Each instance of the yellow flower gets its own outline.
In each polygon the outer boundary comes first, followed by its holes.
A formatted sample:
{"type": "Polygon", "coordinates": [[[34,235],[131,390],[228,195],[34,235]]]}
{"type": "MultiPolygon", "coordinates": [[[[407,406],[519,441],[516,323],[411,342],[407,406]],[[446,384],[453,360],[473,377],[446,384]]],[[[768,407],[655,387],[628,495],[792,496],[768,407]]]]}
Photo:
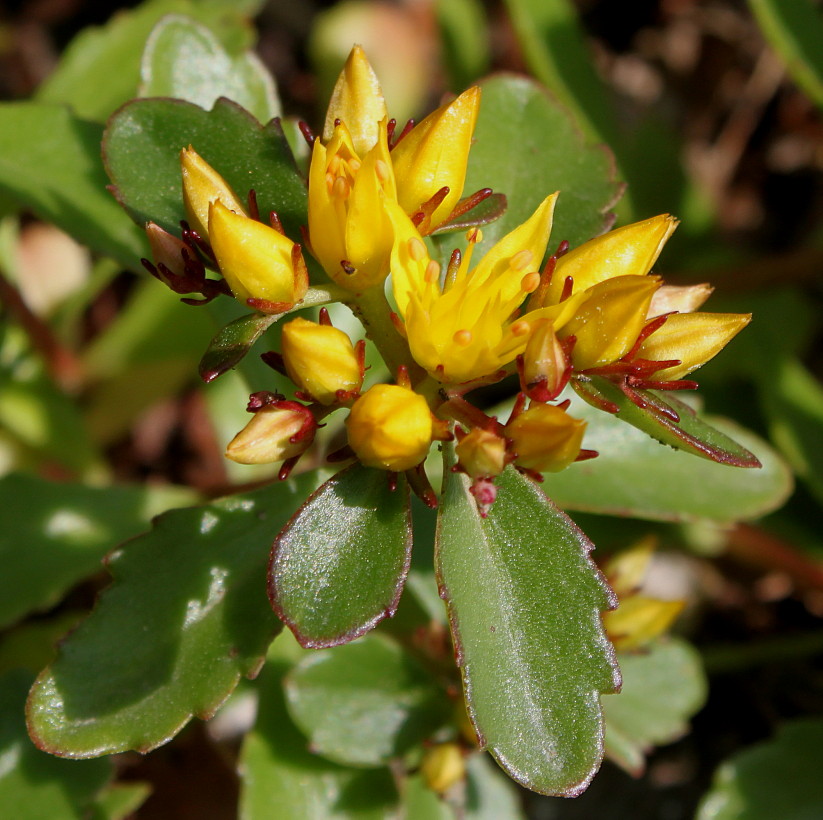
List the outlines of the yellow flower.
{"type": "Polygon", "coordinates": [[[610,231],[587,242],[559,258],[556,263],[547,292],[544,296],[544,304],[557,304],[566,288],[566,280],[571,276],[573,293],[578,293],[607,280],[630,275],[644,276],[650,272],[664,245],[679,223],[674,217],[665,214],[610,231]]]}
{"type": "Polygon", "coordinates": [[[448,271],[442,288],[440,266],[429,257],[426,246],[414,225],[398,205],[387,202],[387,210],[394,226],[394,243],[391,268],[394,297],[403,320],[413,358],[440,382],[460,383],[494,375],[525,349],[533,321],[548,317],[558,329],[572,316],[579,300],[571,299],[559,305],[537,310],[518,320],[513,316],[525,297],[537,287],[540,277],[538,272],[550,232],[556,194],[545,199],[529,219],[493,246],[474,269],[469,270],[473,247],[483,236],[479,230],[470,230],[468,248],[458,265],[448,271]]]}
{"type": "Polygon", "coordinates": [[[219,268],[236,298],[244,302],[259,302],[253,306],[265,312],[272,313],[284,312],[304,297],[308,287],[308,276],[299,246],[273,228],[230,210],[219,198],[210,205],[209,226],[209,239],[219,268]]]}
{"type": "Polygon", "coordinates": [[[194,230],[205,240],[209,238],[208,222],[211,204],[219,199],[229,210],[245,215],[245,209],[237,196],[225,180],[190,147],[182,149],[180,157],[182,174],[184,203],[190,226],[194,230]]]}
{"type": "Polygon", "coordinates": [[[509,421],[505,428],[505,435],[512,443],[516,456],[514,462],[517,466],[540,472],[557,472],[569,466],[579,455],[586,422],[568,415],[561,407],[534,402],[529,408],[509,421]]]}
{"type": "Polygon", "coordinates": [[[314,142],[309,175],[309,198],[308,213],[310,245],[313,254],[336,283],[350,290],[358,292],[381,284],[388,274],[392,240],[392,228],[384,208],[384,200],[395,199],[395,185],[386,137],[386,126],[383,120],[379,125],[377,141],[361,159],[355,149],[347,125],[342,122],[335,127],[331,141],[325,146],[319,139],[314,142]]]}
{"type": "Polygon", "coordinates": [[[362,157],[375,146],[379,138],[379,124],[388,118],[385,100],[376,74],[368,61],[363,50],[359,45],[354,45],[332,92],[326,116],[323,133],[323,142],[327,143],[333,139],[337,121],[343,122],[348,129],[354,149],[362,157]]]}
{"type": "Polygon", "coordinates": [[[372,387],[355,402],[346,421],[350,446],[362,463],[367,466],[398,472],[413,468],[426,457],[434,435],[433,419],[427,403],[423,397],[406,388],[396,385],[379,384],[372,387]]]}
{"type": "Polygon", "coordinates": [[[479,108],[481,92],[478,87],[472,87],[451,102],[439,108],[414,127],[391,151],[397,185],[398,201],[405,212],[412,217],[419,213],[423,213],[423,220],[417,224],[422,234],[426,234],[447,220],[462,195],[465,180],[468,157],[479,108]],[[445,196],[433,210],[424,206],[444,187],[448,189],[445,196]]]}
{"type": "Polygon", "coordinates": [[[428,787],[439,794],[446,792],[453,786],[464,779],[466,775],[466,767],[463,753],[456,742],[438,743],[425,749],[420,766],[420,770],[428,787]]]}
{"type": "Polygon", "coordinates": [[[297,317],[283,326],[281,342],[283,361],[288,375],[299,388],[321,404],[330,405],[340,400],[340,394],[345,394],[344,399],[359,391],[363,378],[362,364],[347,334],[328,324],[320,324],[297,317]]]}
{"type": "Polygon", "coordinates": [[[642,342],[637,352],[638,358],[660,361],[679,360],[680,364],[658,370],[654,374],[654,380],[667,381],[680,379],[712,358],[739,332],[750,322],[751,314],[698,313],[670,314],[663,325],[642,342]]]}
{"type": "Polygon", "coordinates": [[[257,464],[278,462],[296,458],[306,450],[313,440],[316,428],[316,421],[308,408],[296,402],[284,401],[277,401],[256,411],[250,421],[230,442],[226,451],[226,457],[241,464],[257,464]]]}
{"type": "Polygon", "coordinates": [[[502,472],[507,462],[506,443],[504,438],[488,430],[480,428],[474,428],[458,441],[455,451],[460,465],[473,480],[480,478],[491,478],[502,472]]]}
{"type": "Polygon", "coordinates": [[[558,334],[562,339],[574,335],[576,340],[570,356],[576,370],[584,370],[612,363],[629,353],[646,323],[647,313],[654,293],[661,283],[659,277],[620,276],[602,281],[580,294],[584,300],[572,319],[565,324],[558,334]]]}

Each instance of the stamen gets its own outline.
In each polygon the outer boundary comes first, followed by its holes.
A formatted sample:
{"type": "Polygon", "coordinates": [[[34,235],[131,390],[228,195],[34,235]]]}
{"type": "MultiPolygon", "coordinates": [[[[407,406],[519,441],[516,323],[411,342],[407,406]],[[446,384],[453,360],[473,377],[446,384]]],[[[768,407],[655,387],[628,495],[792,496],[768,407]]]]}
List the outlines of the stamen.
{"type": "Polygon", "coordinates": [[[559,301],[562,302],[566,301],[572,294],[574,283],[573,277],[567,276],[564,282],[562,291],[561,296],[559,301]]]}
{"type": "Polygon", "coordinates": [[[348,198],[350,191],[350,186],[347,180],[343,177],[339,175],[334,181],[332,188],[332,195],[343,199],[348,198]]]}
{"type": "Polygon", "coordinates": [[[529,333],[531,328],[529,322],[525,320],[520,320],[511,325],[510,329],[513,335],[517,337],[521,337],[529,333]]]}
{"type": "Polygon", "coordinates": [[[512,270],[519,271],[525,270],[531,264],[534,254],[530,249],[523,249],[512,256],[510,260],[509,265],[512,270]]]}
{"type": "Polygon", "coordinates": [[[361,162],[355,158],[351,158],[348,163],[349,169],[352,174],[356,174],[361,167],[361,162]]]}
{"type": "Polygon", "coordinates": [[[377,160],[375,163],[375,173],[379,181],[384,183],[388,181],[390,177],[390,170],[388,164],[382,160],[377,160]]]}
{"type": "Polygon", "coordinates": [[[479,228],[473,227],[467,232],[466,236],[468,243],[478,243],[482,241],[483,237],[483,233],[479,228]]]}
{"type": "Polygon", "coordinates": [[[538,272],[534,271],[525,275],[521,281],[521,290],[526,293],[531,293],[535,291],[539,285],[541,278],[538,272]]]}
{"type": "Polygon", "coordinates": [[[424,275],[424,281],[429,284],[431,284],[439,281],[441,268],[438,262],[431,260],[427,266],[424,275]]]}
{"type": "Polygon", "coordinates": [[[461,264],[462,256],[459,249],[454,249],[451,255],[447,268],[443,291],[444,293],[448,291],[454,283],[461,264]]]}
{"type": "Polygon", "coordinates": [[[473,336],[470,330],[462,329],[453,334],[453,342],[459,346],[465,347],[471,344],[473,336]]]}
{"type": "Polygon", "coordinates": [[[334,154],[329,162],[327,168],[327,172],[333,175],[333,176],[337,176],[340,169],[341,159],[340,154],[334,154]]]}
{"type": "Polygon", "coordinates": [[[419,262],[428,256],[424,243],[416,237],[413,237],[407,241],[408,250],[412,260],[419,262]]]}

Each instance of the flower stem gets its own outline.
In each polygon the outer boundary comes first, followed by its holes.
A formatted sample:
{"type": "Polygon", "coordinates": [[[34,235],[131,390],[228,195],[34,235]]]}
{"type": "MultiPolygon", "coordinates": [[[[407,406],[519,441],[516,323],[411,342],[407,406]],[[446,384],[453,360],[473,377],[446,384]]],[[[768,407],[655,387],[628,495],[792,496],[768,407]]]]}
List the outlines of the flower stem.
{"type": "Polygon", "coordinates": [[[401,366],[405,366],[413,383],[420,381],[426,374],[414,360],[411,355],[407,341],[400,334],[391,319],[391,310],[381,285],[352,296],[346,303],[365,327],[367,337],[373,342],[384,360],[391,373],[396,375],[401,366]]]}

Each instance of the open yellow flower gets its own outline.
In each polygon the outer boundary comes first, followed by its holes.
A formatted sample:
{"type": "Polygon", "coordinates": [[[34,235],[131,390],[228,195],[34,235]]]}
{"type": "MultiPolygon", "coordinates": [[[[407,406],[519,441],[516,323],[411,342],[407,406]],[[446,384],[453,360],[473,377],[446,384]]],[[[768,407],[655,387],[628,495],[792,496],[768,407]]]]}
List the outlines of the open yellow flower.
{"type": "Polygon", "coordinates": [[[391,224],[384,208],[384,200],[395,199],[395,185],[386,137],[386,124],[384,119],[379,125],[377,142],[361,157],[356,151],[347,125],[341,122],[335,127],[332,138],[326,146],[319,139],[314,142],[309,175],[309,203],[308,207],[309,237],[312,252],[333,281],[350,290],[359,292],[382,283],[388,274],[393,235],[391,224]]]}
{"type": "Polygon", "coordinates": [[[473,246],[483,237],[478,229],[469,231],[469,245],[459,264],[449,268],[442,286],[440,265],[429,257],[426,246],[414,225],[399,206],[387,204],[387,210],[394,226],[394,246],[392,252],[392,279],[394,296],[402,318],[413,358],[440,382],[461,383],[491,376],[510,363],[525,349],[533,323],[540,319],[549,318],[558,329],[573,316],[578,299],[570,299],[559,305],[538,309],[521,318],[515,318],[515,313],[527,295],[537,287],[541,276],[537,273],[549,239],[556,194],[545,199],[530,218],[495,244],[475,268],[470,269],[473,246]]]}

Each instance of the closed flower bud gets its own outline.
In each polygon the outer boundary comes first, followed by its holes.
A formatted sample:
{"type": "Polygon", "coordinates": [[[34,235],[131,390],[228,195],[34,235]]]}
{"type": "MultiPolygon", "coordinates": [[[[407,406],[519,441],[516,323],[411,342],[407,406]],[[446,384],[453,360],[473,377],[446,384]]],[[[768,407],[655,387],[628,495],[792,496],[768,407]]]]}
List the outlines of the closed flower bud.
{"type": "Polygon", "coordinates": [[[464,779],[466,772],[464,756],[459,746],[455,743],[440,743],[426,749],[421,764],[421,772],[428,787],[439,794],[446,792],[454,785],[464,779]]]}
{"type": "Polygon", "coordinates": [[[650,304],[648,318],[653,318],[670,312],[690,313],[698,310],[706,301],[714,290],[712,286],[706,283],[681,286],[663,284],[655,293],[650,304]]]}
{"type": "Polygon", "coordinates": [[[167,232],[154,222],[148,222],[145,228],[153,259],[158,268],[158,274],[167,285],[168,283],[163,275],[163,271],[159,266],[163,266],[174,275],[180,276],[185,274],[185,265],[182,253],[186,246],[180,239],[167,232]]]}
{"type": "Polygon", "coordinates": [[[553,405],[534,403],[527,410],[519,414],[506,425],[505,434],[510,441],[517,456],[514,463],[518,466],[539,472],[558,472],[573,463],[579,454],[586,423],[569,415],[563,410],[553,405]]]}
{"type": "Polygon", "coordinates": [[[556,264],[544,304],[555,304],[559,301],[568,277],[573,279],[573,293],[577,293],[609,279],[630,275],[643,276],[650,272],[668,238],[677,226],[678,222],[674,217],[665,214],[619,228],[594,238],[559,258],[556,264]]]}
{"type": "Polygon", "coordinates": [[[210,205],[218,200],[231,210],[239,214],[245,214],[245,209],[237,196],[225,180],[190,147],[181,151],[181,163],[183,186],[183,199],[190,226],[194,230],[204,239],[209,239],[209,221],[210,205]]]}
{"type": "Polygon", "coordinates": [[[340,390],[349,393],[359,391],[363,377],[362,365],[347,334],[329,325],[322,325],[299,317],[283,325],[281,342],[283,361],[288,375],[299,388],[324,405],[330,405],[336,401],[340,390]]]}
{"type": "Polygon", "coordinates": [[[279,312],[287,309],[304,297],[308,286],[307,272],[297,245],[278,231],[264,224],[232,211],[219,200],[211,205],[209,222],[211,246],[220,270],[236,298],[244,302],[250,299],[263,300],[272,304],[271,312],[279,312]]]}
{"type": "Polygon", "coordinates": [[[739,332],[748,324],[751,318],[751,314],[722,314],[697,312],[671,315],[660,328],[651,334],[638,349],[637,357],[658,361],[680,360],[680,364],[654,372],[654,380],[675,380],[680,379],[712,358],[739,332]]]}
{"type": "Polygon", "coordinates": [[[501,473],[506,465],[506,443],[504,438],[490,431],[480,428],[474,428],[463,437],[456,446],[456,452],[460,465],[473,480],[480,478],[491,478],[501,473]]]}
{"type": "Polygon", "coordinates": [[[351,136],[354,149],[358,155],[363,156],[377,143],[379,135],[379,125],[388,115],[385,100],[377,77],[363,50],[359,45],[354,45],[333,90],[327,111],[323,132],[323,142],[332,141],[337,121],[344,122],[351,136]]]}
{"type": "Polygon", "coordinates": [[[481,92],[479,87],[472,87],[451,102],[438,108],[412,129],[393,149],[392,157],[397,183],[398,202],[410,217],[420,211],[422,206],[444,187],[448,187],[449,191],[429,218],[429,230],[446,221],[462,195],[465,180],[468,157],[480,103],[481,92]]]}
{"type": "Polygon", "coordinates": [[[625,651],[637,649],[668,631],[676,618],[684,608],[685,602],[681,600],[662,600],[640,595],[632,595],[624,599],[620,599],[618,609],[602,613],[604,626],[610,639],[618,650],[625,651]]]}
{"type": "Polygon", "coordinates": [[[346,421],[350,446],[364,465],[398,472],[412,468],[422,461],[427,455],[434,433],[432,415],[424,398],[410,390],[396,385],[379,384],[372,387],[355,402],[346,421]]]}
{"type": "Polygon", "coordinates": [[[571,354],[575,370],[584,370],[613,363],[628,353],[636,342],[645,324],[649,306],[654,292],[660,285],[659,277],[622,276],[601,282],[590,289],[587,297],[572,319],[559,332],[563,339],[573,335],[577,338],[571,354]]]}
{"type": "Polygon", "coordinates": [[[570,369],[570,362],[553,328],[552,321],[542,320],[535,323],[523,354],[523,380],[529,396],[539,401],[550,401],[560,393],[568,380],[570,369]]]}
{"type": "Polygon", "coordinates": [[[279,462],[296,457],[303,453],[313,441],[317,425],[313,416],[307,407],[296,402],[286,401],[279,401],[264,407],[256,412],[246,426],[230,442],[226,451],[226,457],[236,462],[244,464],[258,464],[279,462]]]}

